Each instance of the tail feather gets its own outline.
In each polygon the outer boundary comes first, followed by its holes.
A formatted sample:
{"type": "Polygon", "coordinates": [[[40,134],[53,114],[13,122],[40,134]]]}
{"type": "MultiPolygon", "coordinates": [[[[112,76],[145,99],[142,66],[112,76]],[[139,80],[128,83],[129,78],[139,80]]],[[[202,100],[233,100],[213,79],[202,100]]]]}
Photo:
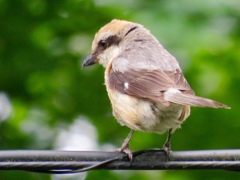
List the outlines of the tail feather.
{"type": "Polygon", "coordinates": [[[205,98],[196,96],[195,95],[185,94],[181,92],[176,89],[172,90],[170,89],[164,93],[164,99],[167,101],[172,102],[177,104],[193,106],[194,107],[207,107],[216,108],[220,108],[231,109],[228,106],[216,101],[214,101],[210,99],[205,98]]]}

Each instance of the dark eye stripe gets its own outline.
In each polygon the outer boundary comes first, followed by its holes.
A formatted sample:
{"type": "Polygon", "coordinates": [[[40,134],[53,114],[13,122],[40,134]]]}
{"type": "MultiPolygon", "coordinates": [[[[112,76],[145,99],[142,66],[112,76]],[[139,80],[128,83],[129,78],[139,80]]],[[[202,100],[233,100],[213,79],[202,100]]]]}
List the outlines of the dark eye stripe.
{"type": "Polygon", "coordinates": [[[120,42],[120,38],[118,36],[114,35],[115,36],[110,36],[106,39],[104,40],[100,40],[98,44],[98,48],[102,50],[104,50],[108,47],[112,46],[113,45],[118,45],[120,42]]]}
{"type": "Polygon", "coordinates": [[[114,35],[115,36],[111,36],[107,38],[107,41],[109,46],[114,45],[118,45],[120,42],[120,38],[118,36],[114,35]]]}

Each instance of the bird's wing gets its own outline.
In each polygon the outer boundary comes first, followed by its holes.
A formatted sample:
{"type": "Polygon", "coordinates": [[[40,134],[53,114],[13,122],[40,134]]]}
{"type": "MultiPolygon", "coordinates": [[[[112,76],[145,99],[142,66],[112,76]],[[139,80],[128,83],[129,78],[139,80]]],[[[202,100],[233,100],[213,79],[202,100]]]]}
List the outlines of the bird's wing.
{"type": "MultiPolygon", "coordinates": [[[[109,70],[108,84],[111,89],[115,89],[122,93],[139,98],[143,99],[147,99],[153,102],[160,102],[168,106],[172,102],[177,104],[194,106],[209,107],[217,108],[222,107],[227,108],[227,106],[212,100],[196,96],[188,83],[184,77],[180,69],[177,69],[173,71],[164,71],[160,69],[153,70],[143,69],[135,69],[130,67],[125,64],[120,64],[124,67],[118,67],[119,64],[115,63],[113,67],[109,70]]],[[[121,59],[122,62],[126,63],[121,59]]]]}
{"type": "MultiPolygon", "coordinates": [[[[148,99],[154,102],[160,102],[166,105],[170,103],[164,100],[163,93],[170,88],[178,88],[181,92],[189,94],[194,94],[194,93],[185,79],[180,70],[170,71],[163,71],[159,69],[154,70],[140,69],[127,68],[126,69],[126,64],[121,64],[122,66],[125,65],[125,67],[120,68],[116,66],[116,62],[114,67],[109,71],[109,79],[108,81],[110,88],[115,89],[122,93],[137,97],[143,99],[148,99]]],[[[122,62],[125,61],[121,58],[122,62]]]]}

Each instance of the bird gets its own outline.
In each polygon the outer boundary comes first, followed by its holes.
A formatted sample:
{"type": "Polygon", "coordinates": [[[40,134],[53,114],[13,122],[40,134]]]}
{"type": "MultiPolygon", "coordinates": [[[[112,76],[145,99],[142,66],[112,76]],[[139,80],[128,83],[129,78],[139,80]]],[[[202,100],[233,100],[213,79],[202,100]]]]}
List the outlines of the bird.
{"type": "Polygon", "coordinates": [[[130,132],[124,141],[122,145],[118,150],[127,154],[131,161],[133,157],[133,154],[129,147],[129,142],[132,136],[135,131],[151,132],[161,134],[168,131],[167,139],[163,146],[163,150],[169,155],[171,150],[170,139],[172,135],[190,115],[190,107],[230,108],[228,106],[216,101],[202,97],[196,96],[193,90],[185,78],[178,62],[174,56],[170,54],[156,38],[152,35],[150,31],[140,24],[124,20],[114,19],[99,29],[93,40],[91,52],[82,63],[82,67],[90,66],[96,64],[100,64],[105,68],[104,79],[106,88],[111,104],[114,116],[121,125],[126,126],[130,128],[130,132]]]}

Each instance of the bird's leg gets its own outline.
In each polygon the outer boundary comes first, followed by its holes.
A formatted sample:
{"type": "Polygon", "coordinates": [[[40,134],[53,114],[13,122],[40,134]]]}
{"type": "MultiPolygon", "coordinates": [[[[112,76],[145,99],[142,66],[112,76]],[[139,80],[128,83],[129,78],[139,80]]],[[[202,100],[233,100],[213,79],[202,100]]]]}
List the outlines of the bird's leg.
{"type": "Polygon", "coordinates": [[[117,149],[118,152],[123,152],[127,154],[131,162],[133,157],[131,150],[129,148],[129,142],[134,132],[135,131],[131,129],[130,133],[128,135],[124,141],[121,147],[122,148],[117,149]]]}
{"type": "Polygon", "coordinates": [[[172,129],[169,129],[168,133],[167,138],[163,146],[163,149],[166,153],[168,157],[170,154],[171,148],[170,141],[172,129]]]}

